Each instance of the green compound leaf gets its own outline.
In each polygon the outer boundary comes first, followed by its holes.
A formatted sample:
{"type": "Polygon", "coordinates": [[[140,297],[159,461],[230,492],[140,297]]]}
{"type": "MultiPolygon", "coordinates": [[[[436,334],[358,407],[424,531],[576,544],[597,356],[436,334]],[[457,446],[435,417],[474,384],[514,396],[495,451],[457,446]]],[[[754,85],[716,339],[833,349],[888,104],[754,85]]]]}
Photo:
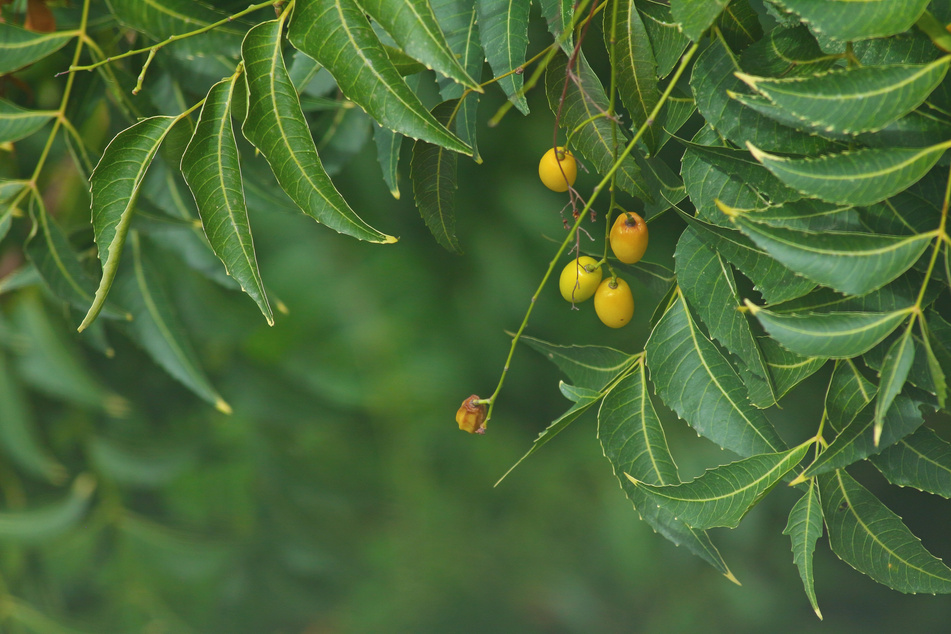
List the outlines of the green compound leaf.
{"type": "MultiPolygon", "coordinates": [[[[123,25],[147,35],[157,41],[205,27],[228,17],[228,14],[212,9],[204,3],[187,0],[106,0],[112,13],[123,25]]],[[[171,49],[184,57],[223,54],[230,57],[238,53],[243,32],[234,21],[204,33],[199,37],[187,38],[173,44],[171,49]]]]}
{"type": "Polygon", "coordinates": [[[896,279],[916,262],[932,240],[933,235],[894,236],[852,232],[828,231],[817,233],[758,222],[755,214],[741,213],[722,205],[721,209],[750,239],[771,256],[792,270],[818,283],[850,295],[865,295],[896,279]]]}
{"type": "Polygon", "coordinates": [[[415,139],[420,139],[470,156],[472,150],[435,120],[408,86],[390,60],[364,14],[353,0],[299,0],[288,34],[289,40],[296,48],[314,59],[331,73],[343,93],[382,125],[415,139]]]}
{"type": "Polygon", "coordinates": [[[46,33],[37,33],[20,28],[7,23],[0,23],[0,75],[10,73],[41,59],[60,49],[71,39],[76,36],[77,32],[69,31],[46,33]]]}
{"type": "MultiPolygon", "coordinates": [[[[432,4],[433,10],[442,28],[451,51],[459,60],[469,75],[477,80],[481,79],[485,58],[479,39],[479,30],[477,22],[478,13],[474,0],[434,0],[432,4]]],[[[478,163],[482,162],[477,147],[477,114],[479,99],[479,93],[470,92],[463,101],[457,114],[455,129],[458,136],[473,148],[473,158],[478,163]]],[[[439,78],[440,96],[445,100],[462,98],[465,92],[464,87],[448,78],[439,78]]]]}
{"type": "Polygon", "coordinates": [[[645,367],[641,362],[634,372],[624,378],[605,396],[598,414],[598,434],[605,457],[609,460],[622,488],[643,519],[653,528],[676,545],[683,545],[730,579],[735,580],[707,533],[689,527],[663,507],[651,502],[644,492],[622,474],[628,474],[641,482],[654,485],[667,485],[680,483],[676,466],[670,453],[664,432],[648,393],[645,367]]]}
{"type": "MultiPolygon", "coordinates": [[[[410,167],[410,174],[416,204],[425,223],[439,244],[451,252],[462,253],[455,232],[455,199],[457,160],[457,155],[442,147],[421,141],[414,143],[410,167]]],[[[437,121],[448,122],[458,100],[450,100],[437,105],[433,110],[433,115],[437,121]]]]}
{"type": "Polygon", "coordinates": [[[209,91],[201,110],[194,134],[186,149],[182,159],[182,173],[195,199],[208,241],[228,272],[255,302],[263,313],[269,325],[273,325],[273,317],[259,272],[251,234],[237,149],[231,117],[231,108],[237,76],[216,83],[209,91]]]}
{"type": "Polygon", "coordinates": [[[910,486],[946,498],[951,498],[951,445],[930,429],[923,427],[916,432],[884,450],[881,454],[872,457],[871,461],[890,483],[900,486],[910,486]]]}
{"type": "Polygon", "coordinates": [[[886,199],[906,189],[922,178],[935,164],[947,148],[946,143],[924,148],[907,148],[895,147],[876,149],[866,149],[826,155],[816,158],[794,159],[767,154],[749,142],[748,147],[755,158],[787,185],[806,195],[832,202],[854,205],[870,205],[886,199]]]}
{"type": "MultiPolygon", "coordinates": [[[[570,131],[580,128],[573,136],[572,144],[592,165],[595,171],[602,174],[607,173],[614,163],[614,152],[611,122],[598,114],[607,111],[608,103],[601,82],[580,53],[574,71],[578,74],[584,89],[583,93],[573,81],[569,80],[563,106],[559,106],[565,85],[568,58],[560,51],[552,60],[546,71],[546,90],[550,107],[559,119],[560,126],[570,131]]],[[[621,163],[616,173],[616,183],[626,192],[648,202],[653,202],[653,195],[644,187],[645,179],[639,165],[632,156],[628,156],[621,163]]],[[[619,127],[617,133],[618,143],[623,146],[628,140],[619,127]]]]}
{"type": "Polygon", "coordinates": [[[894,444],[906,436],[915,432],[923,424],[923,418],[916,404],[910,399],[900,396],[885,416],[885,426],[877,445],[874,436],[874,422],[873,407],[866,407],[835,439],[808,469],[803,473],[804,478],[842,468],[873,455],[894,444]]]}
{"type": "Polygon", "coordinates": [[[635,356],[612,348],[601,346],[556,345],[533,337],[523,336],[520,340],[545,357],[566,374],[575,386],[596,391],[600,391],[629,367],[636,360],[635,356]]]}
{"type": "Polygon", "coordinates": [[[794,562],[798,569],[807,596],[817,616],[822,619],[814,588],[813,559],[816,543],[823,533],[823,520],[818,488],[814,480],[810,480],[806,493],[795,503],[790,512],[787,526],[782,533],[790,536],[792,550],[794,557],[794,562]]]}
{"type": "Polygon", "coordinates": [[[915,345],[911,333],[912,329],[910,324],[904,332],[890,347],[885,357],[880,374],[879,392],[875,407],[874,426],[874,445],[879,446],[887,411],[889,412],[893,402],[904,385],[915,358],[915,345]]]}
{"type": "Polygon", "coordinates": [[[786,186],[761,165],[754,160],[747,151],[720,146],[704,145],[678,139],[680,143],[694,152],[706,163],[734,179],[749,186],[769,204],[776,205],[802,199],[801,194],[786,186]]]}
{"type": "Polygon", "coordinates": [[[138,235],[134,230],[131,234],[132,252],[132,266],[120,270],[114,285],[113,293],[132,313],[134,318],[127,328],[128,334],[159,366],[197,395],[225,413],[231,413],[231,408],[212,386],[200,364],[198,356],[187,337],[185,328],[180,322],[169,299],[159,268],[148,261],[143,254],[138,235]]]}
{"type": "Polygon", "coordinates": [[[740,73],[738,77],[755,90],[789,113],[829,132],[849,134],[879,130],[920,106],[945,76],[951,57],[945,57],[927,65],[865,66],[853,69],[834,71],[819,76],[781,79],[757,77],[740,73]]]}
{"type": "Polygon", "coordinates": [[[750,45],[741,55],[740,65],[746,73],[763,77],[791,77],[816,74],[829,70],[835,63],[837,59],[822,51],[815,39],[805,25],[800,24],[791,28],[778,27],[771,30],[762,38],[750,45]]]}
{"type": "Polygon", "coordinates": [[[824,518],[827,526],[831,548],[842,560],[874,580],[902,593],[951,593],[951,570],[924,548],[919,539],[906,527],[898,516],[887,508],[873,495],[844,471],[840,470],[830,474],[818,476],[824,518]]]}
{"type": "Polygon", "coordinates": [[[178,118],[159,116],[145,119],[117,134],[106,148],[97,166],[90,177],[90,188],[93,229],[100,262],[102,266],[102,277],[91,305],[78,329],[82,332],[96,319],[102,308],[114,280],[143,179],[159,147],[178,118]]]}
{"type": "Polygon", "coordinates": [[[706,325],[710,335],[742,361],[740,371],[745,383],[750,384],[750,373],[755,374],[765,386],[767,394],[756,400],[773,405],[778,397],[772,393],[772,383],[765,359],[758,345],[745,315],[737,310],[741,305],[732,268],[721,256],[707,246],[698,238],[694,229],[689,227],[682,233],[677,245],[675,255],[677,279],[682,291],[688,302],[706,325]]]}
{"type": "Polygon", "coordinates": [[[531,0],[476,0],[480,38],[483,50],[495,77],[511,73],[499,80],[499,84],[509,99],[522,114],[529,115],[529,108],[524,95],[519,93],[523,86],[523,78],[521,74],[512,72],[524,64],[528,41],[528,28],[531,0]]]}
{"type": "Polygon", "coordinates": [[[0,513],[0,539],[11,542],[37,544],[47,542],[77,527],[86,514],[92,494],[96,487],[96,480],[89,474],[81,474],[74,480],[69,492],[64,498],[35,508],[19,511],[0,513]]]}
{"type": "Polygon", "coordinates": [[[919,18],[930,0],[905,0],[897,2],[874,0],[774,0],[776,4],[789,11],[795,12],[818,33],[837,40],[850,41],[889,36],[908,30],[919,18]]]}
{"type": "MultiPolygon", "coordinates": [[[[659,100],[660,95],[656,73],[656,64],[648,36],[634,0],[619,0],[617,7],[616,43],[614,48],[618,87],[618,93],[631,118],[631,129],[636,130],[646,121],[659,100]]],[[[649,126],[642,138],[652,154],[657,151],[663,130],[658,126],[649,126]]],[[[605,11],[603,29],[606,47],[611,52],[611,25],[614,15],[614,9],[605,11]]]]}
{"type": "Polygon", "coordinates": [[[33,111],[21,108],[5,100],[0,99],[0,143],[13,142],[29,136],[39,130],[49,121],[56,116],[56,112],[46,111],[33,111]]]}
{"type": "Polygon", "coordinates": [[[723,228],[700,219],[682,213],[678,213],[691,227],[698,230],[697,235],[709,246],[744,273],[754,284],[755,289],[761,293],[766,301],[771,303],[791,300],[805,295],[815,288],[815,283],[793,272],[758,247],[739,231],[723,228]]]}
{"type": "Polygon", "coordinates": [[[440,27],[433,9],[427,0],[361,0],[360,6],[389,33],[400,47],[409,55],[424,63],[427,68],[433,69],[465,86],[481,92],[477,83],[454,56],[440,27]]]}
{"type": "Polygon", "coordinates": [[[301,109],[297,93],[288,75],[281,50],[283,21],[273,20],[258,25],[249,31],[242,45],[249,97],[247,117],[244,122],[243,134],[265,155],[280,186],[304,212],[319,222],[341,233],[372,242],[392,243],[397,240],[372,228],[352,210],[334,186],[322,165],[309,129],[301,109]]]}
{"type": "Polygon", "coordinates": [[[762,412],[749,404],[744,383],[713,343],[705,337],[689,312],[683,295],[679,293],[652,332],[645,347],[652,380],[664,402],[699,433],[742,456],[782,451],[786,446],[774,428],[762,412]]]}
{"type": "Polygon", "coordinates": [[[733,463],[708,470],[702,475],[690,482],[665,486],[654,486],[638,481],[629,474],[625,474],[638,488],[643,490],[651,502],[661,506],[688,525],[698,529],[721,527],[735,528],[750,509],[754,506],[788,473],[801,461],[814,441],[811,439],[799,446],[783,452],[756,455],[733,463]]]}
{"type": "Polygon", "coordinates": [[[710,27],[727,5],[730,0],[670,0],[670,10],[675,21],[680,24],[682,32],[693,41],[698,41],[706,30],[710,27]]]}
{"type": "Polygon", "coordinates": [[[755,306],[746,299],[746,305],[771,336],[788,349],[800,355],[833,358],[850,358],[865,353],[885,338],[909,315],[910,309],[887,312],[845,312],[780,314],[755,306]]]}

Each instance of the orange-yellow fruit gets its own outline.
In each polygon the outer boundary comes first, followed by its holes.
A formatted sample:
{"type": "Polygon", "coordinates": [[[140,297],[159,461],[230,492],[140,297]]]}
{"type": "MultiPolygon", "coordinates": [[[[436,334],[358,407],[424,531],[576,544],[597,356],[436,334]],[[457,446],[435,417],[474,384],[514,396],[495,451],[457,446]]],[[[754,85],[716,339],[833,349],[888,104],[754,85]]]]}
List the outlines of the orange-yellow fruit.
{"type": "Polygon", "coordinates": [[[539,176],[544,185],[555,192],[564,192],[575,183],[577,175],[577,166],[575,158],[563,147],[557,147],[557,159],[555,148],[550,148],[542,157],[539,163],[539,176]]]}
{"type": "Polygon", "coordinates": [[[629,264],[637,263],[643,256],[648,246],[648,230],[646,222],[637,214],[633,212],[625,212],[617,218],[610,233],[610,245],[613,252],[619,261],[629,264]]]}
{"type": "Polygon", "coordinates": [[[621,278],[613,279],[609,278],[601,282],[594,296],[594,302],[595,310],[600,320],[607,326],[613,328],[619,328],[630,322],[634,312],[634,300],[629,285],[621,278]]]}
{"type": "Polygon", "coordinates": [[[456,420],[460,429],[469,433],[480,434],[485,434],[485,421],[487,413],[487,409],[485,403],[479,403],[480,398],[476,395],[470,395],[462,404],[458,410],[456,416],[456,420]]]}
{"type": "Polygon", "coordinates": [[[602,278],[602,270],[598,265],[598,261],[588,256],[582,256],[576,259],[572,259],[564,268],[560,276],[559,285],[562,297],[568,302],[579,303],[587,300],[594,295],[602,278]]]}

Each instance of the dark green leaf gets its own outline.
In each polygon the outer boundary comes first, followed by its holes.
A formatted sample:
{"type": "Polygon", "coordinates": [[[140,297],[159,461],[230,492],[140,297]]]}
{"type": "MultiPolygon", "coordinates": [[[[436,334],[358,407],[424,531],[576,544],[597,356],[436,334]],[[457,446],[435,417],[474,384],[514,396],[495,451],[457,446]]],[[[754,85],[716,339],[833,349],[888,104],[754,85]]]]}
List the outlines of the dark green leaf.
{"type": "Polygon", "coordinates": [[[547,358],[566,374],[574,385],[591,390],[600,391],[631,365],[637,359],[631,355],[612,348],[600,346],[562,346],[524,335],[520,340],[547,358]]]}
{"type": "Polygon", "coordinates": [[[699,433],[742,456],[781,451],[785,448],[783,441],[762,412],[750,405],[743,382],[713,343],[702,334],[689,312],[683,296],[679,294],[652,332],[645,347],[651,378],[664,402],[699,433]]]}
{"type": "Polygon", "coordinates": [[[783,452],[757,455],[709,470],[691,482],[664,486],[655,486],[640,482],[628,474],[628,478],[644,491],[651,502],[661,506],[688,525],[700,529],[719,527],[735,528],[750,509],[801,461],[814,441],[810,440],[801,445],[783,452]]]}
{"type": "Polygon", "coordinates": [[[273,324],[273,316],[259,272],[251,234],[237,149],[231,117],[231,104],[238,76],[216,83],[209,91],[201,110],[195,132],[183,156],[182,173],[195,199],[206,235],[215,253],[223,263],[228,273],[257,304],[269,324],[273,324]]]}
{"type": "MultiPolygon", "coordinates": [[[[144,33],[154,40],[162,41],[173,35],[178,35],[198,29],[227,18],[228,14],[213,9],[204,3],[187,0],[164,0],[160,2],[136,0],[107,0],[112,12],[121,23],[130,28],[144,33]]],[[[200,37],[187,38],[169,47],[184,57],[192,56],[222,54],[229,56],[237,56],[243,32],[235,21],[206,32],[200,37]]]]}
{"type": "Polygon", "coordinates": [[[432,118],[417,96],[409,88],[389,59],[380,42],[363,13],[353,0],[299,0],[287,37],[294,46],[327,68],[344,94],[362,108],[382,125],[415,139],[419,139],[470,155],[472,150],[432,118]]]}
{"type": "MultiPolygon", "coordinates": [[[[791,389],[820,369],[828,359],[824,357],[805,357],[791,352],[769,337],[757,337],[758,343],[766,359],[766,364],[774,383],[775,396],[777,400],[781,398],[791,389]]],[[[754,399],[754,403],[761,407],[765,406],[765,403],[761,403],[754,399]]]]}
{"type": "Polygon", "coordinates": [[[15,142],[32,134],[40,129],[49,121],[56,116],[56,112],[23,109],[16,105],[0,98],[0,143],[15,142]]]}
{"type": "Polygon", "coordinates": [[[802,195],[785,185],[761,165],[756,162],[747,151],[713,145],[703,145],[678,139],[683,145],[699,155],[701,159],[723,173],[749,186],[761,196],[763,196],[768,204],[775,205],[789,202],[801,199],[802,195]]]}
{"type": "Polygon", "coordinates": [[[886,354],[880,374],[878,396],[876,400],[874,422],[874,445],[879,446],[886,415],[895,398],[903,387],[915,357],[915,348],[914,341],[911,335],[912,328],[910,323],[902,335],[892,344],[886,354]]]}
{"type": "Polygon", "coordinates": [[[888,36],[903,32],[910,28],[920,16],[930,0],[904,0],[900,2],[881,2],[877,0],[773,0],[785,9],[796,13],[816,31],[836,40],[849,41],[888,36]]]}
{"type": "Polygon", "coordinates": [[[25,30],[8,23],[0,23],[0,75],[10,73],[47,56],[63,47],[68,41],[78,34],[74,31],[68,31],[45,33],[39,33],[25,30]]]}
{"type": "Polygon", "coordinates": [[[900,486],[909,486],[947,498],[951,498],[951,445],[930,429],[923,427],[913,434],[899,441],[878,455],[871,458],[872,462],[892,484],[900,486]]]}
{"type": "Polygon", "coordinates": [[[671,14],[669,5],[655,0],[635,0],[638,9],[649,38],[657,65],[657,74],[659,78],[664,78],[673,70],[690,41],[682,32],[671,14]]]}
{"type": "MultiPolygon", "coordinates": [[[[438,243],[448,250],[457,253],[461,252],[455,232],[455,201],[457,158],[456,154],[441,147],[418,140],[414,145],[410,166],[410,173],[416,205],[423,219],[438,243]]],[[[448,122],[459,100],[449,100],[438,105],[432,110],[436,121],[448,122]]]]}
{"type": "Polygon", "coordinates": [[[703,34],[713,23],[728,4],[729,0],[671,0],[670,7],[673,18],[680,24],[682,32],[693,41],[698,41],[703,34]]]}
{"type": "Polygon", "coordinates": [[[744,50],[750,45],[763,37],[763,31],[757,14],[747,0],[729,0],[729,3],[715,21],[715,25],[726,42],[734,52],[739,52],[744,50]]]}
{"type": "Polygon", "coordinates": [[[273,20],[258,25],[249,31],[242,45],[242,55],[245,65],[249,98],[248,114],[243,126],[244,135],[265,155],[280,186],[304,212],[319,222],[341,233],[372,242],[392,243],[397,240],[372,228],[352,210],[334,186],[322,165],[298,100],[297,93],[288,75],[281,50],[283,21],[273,20]]]}
{"type": "MultiPolygon", "coordinates": [[[[477,20],[478,13],[475,0],[433,0],[432,7],[443,29],[449,46],[469,75],[477,80],[481,79],[485,57],[480,44],[477,20]]],[[[463,101],[457,114],[455,127],[457,135],[466,143],[472,147],[474,160],[481,163],[477,147],[477,112],[479,101],[479,94],[471,91],[463,101]]],[[[450,79],[439,78],[440,94],[444,100],[460,98],[464,95],[464,88],[450,79]]]]}
{"type": "Polygon", "coordinates": [[[749,46],[740,57],[740,65],[746,73],[763,77],[781,77],[811,75],[825,71],[832,67],[837,60],[822,51],[806,26],[801,24],[791,28],[774,28],[763,37],[749,46]]]}
{"type": "MultiPolygon", "coordinates": [[[[548,30],[557,40],[566,30],[570,31],[574,15],[574,0],[539,0],[542,15],[545,19],[548,25],[548,30]]],[[[570,54],[574,47],[573,40],[573,34],[569,34],[561,46],[563,51],[567,54],[570,54]]]]}
{"type": "Polygon", "coordinates": [[[819,476],[820,495],[831,548],[842,560],[880,583],[903,593],[951,593],[951,570],[925,549],[918,538],[902,523],[901,519],[844,471],[819,476]]]}
{"type": "Polygon", "coordinates": [[[813,558],[817,540],[821,537],[823,531],[822,510],[816,483],[813,479],[809,483],[807,492],[795,503],[790,512],[788,522],[783,534],[789,535],[795,562],[804,585],[805,592],[817,616],[822,619],[814,589],[813,558]]]}
{"type": "Polygon", "coordinates": [[[530,0],[476,0],[480,39],[486,57],[496,78],[511,72],[498,82],[505,93],[520,112],[528,115],[529,109],[524,95],[520,94],[523,84],[523,78],[521,74],[513,72],[524,64],[528,41],[528,29],[530,6],[530,0]]]}
{"type": "MultiPolygon", "coordinates": [[[[616,42],[613,49],[616,69],[618,93],[631,118],[631,129],[636,130],[648,119],[660,96],[656,74],[656,64],[646,30],[633,0],[619,0],[616,9],[604,10],[604,22],[603,29],[606,47],[611,51],[611,25],[616,12],[617,20],[615,38],[616,42]]],[[[651,153],[655,153],[659,145],[661,129],[656,126],[649,126],[642,138],[651,153]]]]}

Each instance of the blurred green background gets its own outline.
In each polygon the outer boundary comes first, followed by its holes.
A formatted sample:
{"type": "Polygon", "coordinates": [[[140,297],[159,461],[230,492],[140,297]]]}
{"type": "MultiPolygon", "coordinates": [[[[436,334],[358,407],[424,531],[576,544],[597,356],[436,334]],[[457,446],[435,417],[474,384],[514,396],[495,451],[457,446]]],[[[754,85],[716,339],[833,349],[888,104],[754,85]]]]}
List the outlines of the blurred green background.
{"type": "MultiPolygon", "coordinates": [[[[783,529],[795,495],[780,486],[733,531],[712,531],[741,588],[652,532],[628,503],[598,445],[595,416],[590,412],[494,488],[493,484],[530,446],[533,438],[570,405],[558,392],[559,371],[525,346],[520,347],[485,437],[460,433],[452,417],[464,397],[493,391],[511,339],[562,233],[564,197],[547,191],[537,179],[537,159],[551,143],[553,119],[541,91],[534,91],[528,119],[511,113],[493,130],[483,124],[502,102],[496,90],[482,99],[481,165],[460,160],[457,227],[465,255],[450,255],[434,242],[414,207],[408,175],[409,143],[404,144],[402,198],[394,201],[382,181],[372,142],[362,147],[336,181],[350,204],[371,224],[401,239],[395,246],[368,245],[335,234],[264,196],[251,198],[251,217],[264,283],[289,309],[270,329],[249,299],[199,276],[145,230],[146,248],[161,268],[212,381],[235,411],[230,417],[217,412],[170,378],[141,351],[118,334],[109,338],[116,355],[108,359],[72,335],[75,317],[34,287],[0,294],[0,344],[40,437],[71,475],[92,473],[98,485],[89,514],[66,532],[43,541],[0,540],[0,630],[6,632],[289,633],[386,632],[741,632],[824,630],[836,632],[941,631],[951,619],[951,599],[895,594],[841,563],[822,540],[816,554],[816,586],[825,619],[821,626],[807,603],[783,529]]],[[[558,343],[603,344],[634,352],[642,348],[657,294],[635,281],[636,322],[617,332],[601,327],[590,304],[571,311],[551,284],[537,305],[527,334],[558,343]]],[[[875,472],[857,472],[939,556],[951,556],[951,507],[911,492],[885,488],[875,472]]],[[[732,458],[662,409],[672,450],[685,479],[732,458]]],[[[790,442],[807,438],[819,417],[825,369],[787,396],[785,410],[770,412],[790,442]]],[[[30,478],[0,456],[0,500],[6,513],[62,499],[68,489],[30,478]]],[[[64,151],[50,210],[82,240],[88,200],[63,174],[69,161],[64,151]]],[[[651,223],[652,257],[666,259],[681,229],[673,218],[651,223]]],[[[0,154],[3,175],[21,174],[42,138],[0,154]]],[[[0,246],[8,270],[17,260],[17,228],[0,246]]],[[[372,133],[365,120],[347,137],[354,149],[372,133]]],[[[603,225],[587,225],[599,250],[603,225]]],[[[595,176],[581,174],[579,190],[590,191],[595,176]]]]}

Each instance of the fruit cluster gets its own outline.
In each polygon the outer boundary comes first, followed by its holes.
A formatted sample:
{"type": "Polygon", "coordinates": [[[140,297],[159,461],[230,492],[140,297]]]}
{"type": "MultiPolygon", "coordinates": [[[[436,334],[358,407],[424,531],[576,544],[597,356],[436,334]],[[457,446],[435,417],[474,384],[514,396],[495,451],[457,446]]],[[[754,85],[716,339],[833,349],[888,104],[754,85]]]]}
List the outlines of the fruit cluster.
{"type": "MultiPolygon", "coordinates": [[[[560,275],[559,286],[562,297],[573,304],[580,303],[594,297],[595,310],[601,322],[612,328],[619,328],[630,322],[634,312],[634,301],[629,285],[611,270],[611,277],[603,279],[602,265],[607,263],[605,259],[600,262],[589,256],[578,256],[566,265],[560,275]]],[[[618,261],[628,264],[637,263],[643,256],[648,246],[648,230],[645,222],[636,212],[623,212],[615,221],[609,236],[610,247],[618,261]]],[[[545,186],[557,192],[567,191],[574,184],[577,174],[576,159],[564,148],[550,148],[543,156],[539,164],[539,176],[545,186]]]]}

